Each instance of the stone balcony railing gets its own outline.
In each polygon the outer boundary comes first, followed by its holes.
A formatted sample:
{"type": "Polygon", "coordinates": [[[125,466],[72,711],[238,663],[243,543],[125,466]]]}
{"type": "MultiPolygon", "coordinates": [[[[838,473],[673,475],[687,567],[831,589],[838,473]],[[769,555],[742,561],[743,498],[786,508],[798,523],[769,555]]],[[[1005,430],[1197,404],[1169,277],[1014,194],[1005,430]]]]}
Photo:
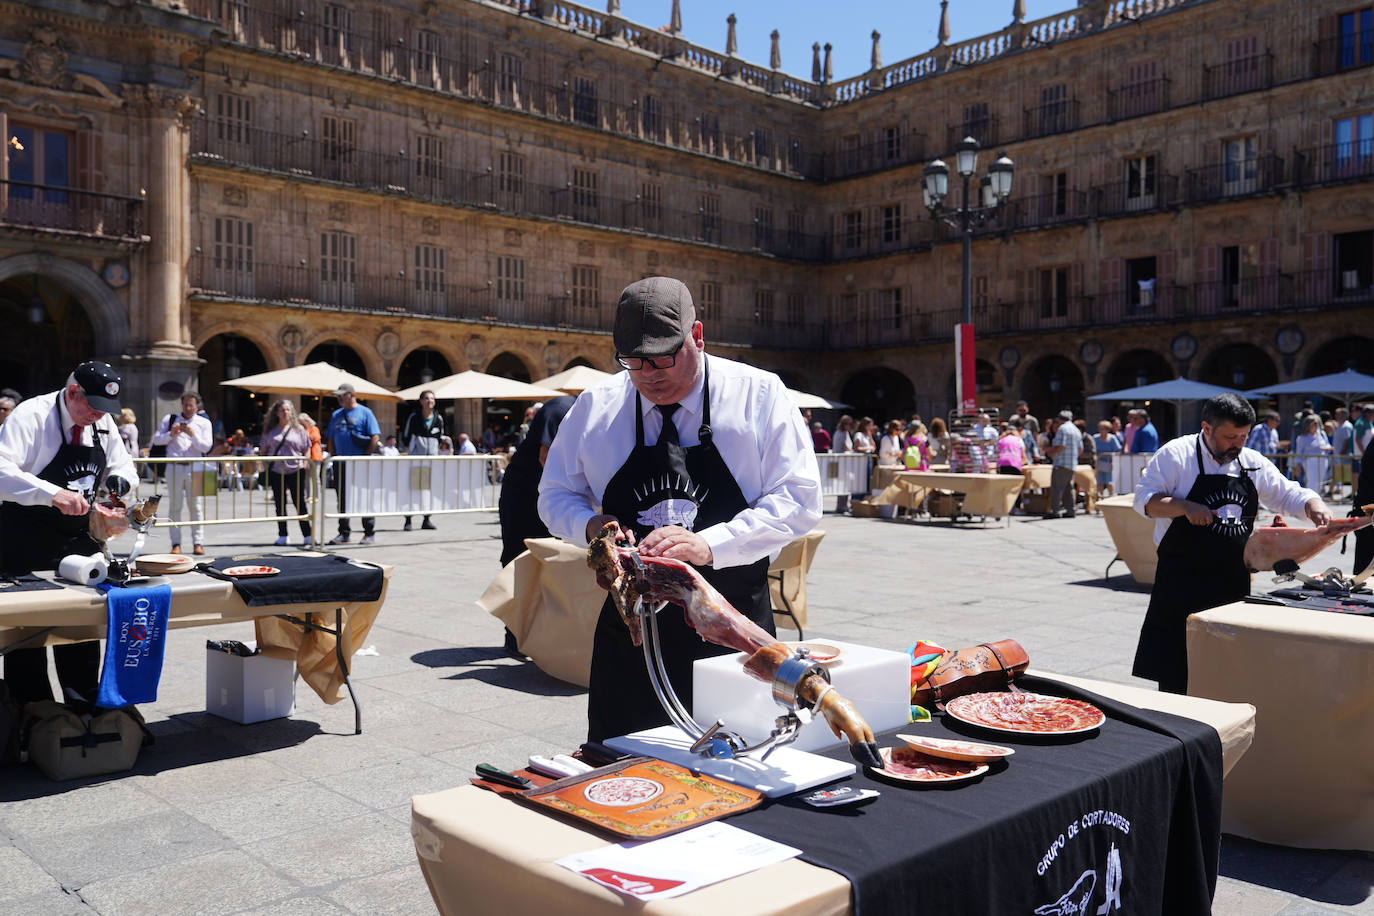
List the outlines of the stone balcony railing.
{"type": "Polygon", "coordinates": [[[145,242],[143,223],[144,200],[140,197],[130,197],[55,186],[0,180],[0,227],[61,233],[94,240],[132,242],[145,242]]]}

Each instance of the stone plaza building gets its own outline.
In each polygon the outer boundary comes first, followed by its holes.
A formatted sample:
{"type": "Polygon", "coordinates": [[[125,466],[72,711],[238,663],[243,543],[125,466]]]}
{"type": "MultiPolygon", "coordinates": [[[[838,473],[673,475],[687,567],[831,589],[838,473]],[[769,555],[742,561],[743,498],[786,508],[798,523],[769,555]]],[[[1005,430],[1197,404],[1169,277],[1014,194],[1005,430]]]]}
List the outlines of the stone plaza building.
{"type": "MultiPolygon", "coordinates": [[[[470,368],[535,381],[576,363],[614,369],[609,327],[618,290],[643,275],[676,275],[693,289],[712,350],[778,371],[791,386],[842,400],[875,417],[944,414],[953,405],[953,329],[961,310],[961,236],[924,208],[922,168],[970,135],[983,147],[973,185],[1002,150],[1016,163],[1010,200],[975,226],[971,279],[980,403],[1002,408],[1026,397],[1035,412],[1085,406],[1086,395],[1179,376],[1246,388],[1351,366],[1374,372],[1374,341],[1362,326],[1374,305],[1374,31],[1370,0],[1095,0],[1035,22],[1015,0],[1006,29],[953,44],[944,18],[935,48],[885,65],[877,32],[867,73],[835,80],[828,48],[788,49],[811,78],[787,75],[777,32],[769,67],[738,58],[732,16],[721,53],[683,39],[678,0],[663,0],[670,26],[651,29],[605,11],[554,0],[0,0],[0,310],[0,383],[31,395],[56,386],[64,369],[93,354],[122,367],[145,434],[193,386],[232,424],[253,427],[266,401],[218,385],[222,379],[324,359],[393,388],[470,368]]],[[[475,434],[485,417],[469,405],[458,424],[475,434]]],[[[961,202],[961,179],[951,174],[951,202],[961,202]]],[[[378,406],[384,427],[397,411],[378,406]]]]}

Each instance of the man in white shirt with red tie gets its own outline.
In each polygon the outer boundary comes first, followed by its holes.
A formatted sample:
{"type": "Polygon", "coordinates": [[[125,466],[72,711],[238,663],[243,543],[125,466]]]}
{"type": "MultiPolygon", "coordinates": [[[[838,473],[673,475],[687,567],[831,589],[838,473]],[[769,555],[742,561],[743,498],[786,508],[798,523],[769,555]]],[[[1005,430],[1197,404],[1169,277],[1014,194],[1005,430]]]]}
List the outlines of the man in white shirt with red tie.
{"type": "MultiPolygon", "coordinates": [[[[21,401],[0,429],[0,561],[0,570],[11,576],[56,568],[62,557],[75,553],[90,555],[101,547],[90,535],[88,514],[101,486],[120,497],[130,492],[137,482],[137,472],[111,415],[120,413],[121,376],[105,362],[89,361],[78,366],[62,389],[21,401]]],[[[100,659],[99,641],[53,646],[60,686],[92,704],[96,698],[100,659]]],[[[6,686],[18,704],[53,698],[48,678],[46,648],[15,649],[4,657],[6,686]]],[[[127,523],[107,517],[116,527],[127,523]]]]}
{"type": "MultiPolygon", "coordinates": [[[[768,562],[787,544],[816,525],[822,512],[820,479],[811,436],[777,375],[706,354],[703,328],[686,285],[672,278],[652,277],[632,283],[619,297],[613,332],[617,360],[627,371],[582,392],[567,415],[550,447],[539,489],[538,512],[552,533],[583,546],[606,524],[615,523],[646,556],[663,556],[690,562],[737,610],[770,633],[774,632],[767,582],[768,562]]],[[[649,681],[644,659],[608,598],[603,606],[594,637],[588,702],[589,738],[596,741],[669,722],[649,681]]],[[[690,709],[693,661],[728,650],[704,642],[677,612],[659,614],[660,646],[673,689],[690,709]]]]}
{"type": "MultiPolygon", "coordinates": [[[[200,414],[201,398],[197,392],[187,391],[181,397],[182,410],[180,415],[169,415],[163,420],[152,437],[152,444],[166,446],[166,458],[201,458],[209,452],[213,444],[212,423],[200,414]]],[[[195,463],[169,464],[168,480],[169,502],[169,518],[174,522],[180,521],[183,503],[188,505],[192,523],[193,552],[198,555],[204,555],[203,538],[204,526],[200,523],[204,515],[203,498],[196,485],[195,463]]],[[[181,554],[182,526],[174,525],[168,529],[172,553],[181,554]]]]}

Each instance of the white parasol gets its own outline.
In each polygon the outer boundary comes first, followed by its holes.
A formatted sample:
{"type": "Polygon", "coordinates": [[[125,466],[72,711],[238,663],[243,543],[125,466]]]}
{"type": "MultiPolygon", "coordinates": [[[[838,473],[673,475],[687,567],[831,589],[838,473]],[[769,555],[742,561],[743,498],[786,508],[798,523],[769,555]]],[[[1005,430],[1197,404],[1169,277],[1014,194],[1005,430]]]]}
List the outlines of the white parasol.
{"type": "Polygon", "coordinates": [[[319,362],[223,381],[220,385],[246,389],[255,392],[294,394],[302,393],[320,396],[332,395],[339,385],[346,382],[354,386],[357,397],[362,400],[402,400],[396,393],[326,362],[319,362]]]}
{"type": "Polygon", "coordinates": [[[395,394],[399,399],[407,401],[418,400],[423,391],[432,391],[437,400],[456,399],[481,399],[533,401],[556,397],[563,393],[555,388],[532,384],[470,370],[401,390],[395,394]]]}

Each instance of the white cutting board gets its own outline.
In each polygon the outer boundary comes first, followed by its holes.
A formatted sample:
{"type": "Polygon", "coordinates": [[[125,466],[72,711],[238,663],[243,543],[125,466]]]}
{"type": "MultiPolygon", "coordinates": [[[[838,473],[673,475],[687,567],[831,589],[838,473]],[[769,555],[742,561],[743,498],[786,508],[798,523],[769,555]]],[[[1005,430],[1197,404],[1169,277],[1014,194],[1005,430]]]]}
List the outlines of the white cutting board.
{"type": "Polygon", "coordinates": [[[856,763],[834,760],[786,746],[774,750],[763,763],[753,756],[724,759],[707,757],[690,751],[691,740],[677,727],[669,725],[608,739],[603,742],[612,749],[638,756],[648,756],[676,764],[692,771],[762,792],[767,797],[778,797],[802,791],[853,775],[857,770],[856,763]]]}

